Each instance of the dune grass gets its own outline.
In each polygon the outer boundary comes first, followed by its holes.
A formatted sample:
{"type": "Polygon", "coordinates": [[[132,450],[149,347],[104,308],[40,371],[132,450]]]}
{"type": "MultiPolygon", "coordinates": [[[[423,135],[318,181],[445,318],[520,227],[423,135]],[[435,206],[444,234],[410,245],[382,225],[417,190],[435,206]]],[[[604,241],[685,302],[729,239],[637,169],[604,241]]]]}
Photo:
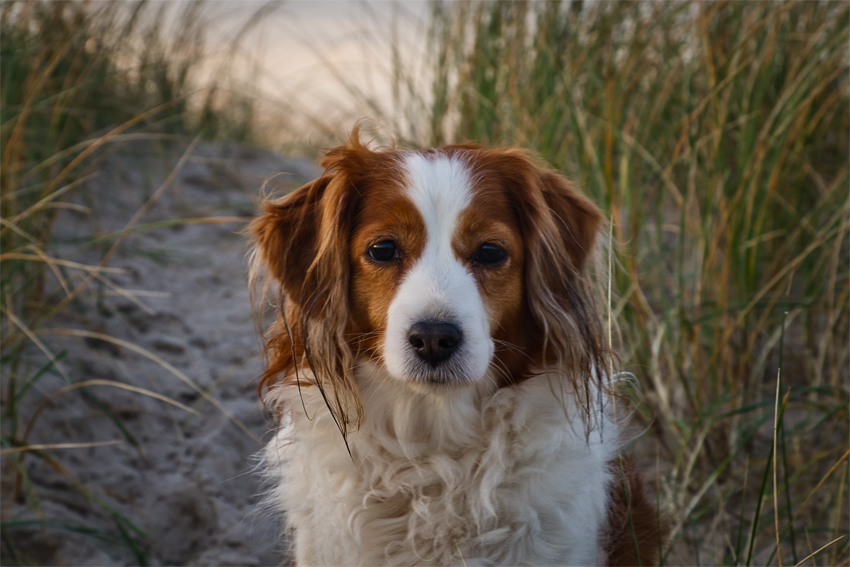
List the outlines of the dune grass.
{"type": "MultiPolygon", "coordinates": [[[[839,2],[575,2],[434,3],[429,17],[430,93],[407,102],[409,127],[400,134],[423,146],[467,140],[532,148],[578,183],[610,215],[614,249],[614,296],[609,313],[619,324],[622,367],[636,376],[644,396],[639,413],[659,451],[659,499],[673,530],[663,553],[668,563],[746,565],[798,561],[837,538],[807,564],[848,564],[847,460],[850,359],[848,260],[848,150],[848,50],[850,5],[839,2]]],[[[394,70],[399,92],[416,93],[417,78],[400,66],[394,70]]]]}
{"type": "MultiPolygon", "coordinates": [[[[0,371],[2,375],[2,526],[4,558],[25,565],[38,561],[16,543],[15,528],[33,526],[49,532],[64,531],[127,548],[138,564],[149,564],[149,543],[143,530],[111,504],[111,498],[79,482],[62,464],[66,452],[103,443],[31,444],[32,433],[38,431],[42,410],[64,396],[81,395],[117,425],[122,442],[142,451],[130,426],[97,395],[100,387],[120,388],[173,404],[191,413],[196,411],[157,393],[108,380],[88,380],[63,364],[66,351],[54,351],[44,330],[79,303],[95,301],[97,289],[105,285],[123,291],[109,279],[117,270],[108,266],[114,252],[145,210],[140,210],[120,234],[104,240],[93,234],[89,244],[82,242],[77,250],[100,250],[99,262],[68,256],[68,247],[59,249],[51,236],[59,210],[86,210],[75,197],[107,154],[127,140],[151,139],[159,143],[200,137],[244,140],[250,138],[253,126],[251,97],[238,95],[227,81],[228,58],[210,60],[205,35],[208,29],[205,3],[86,2],[11,1],[0,5],[0,74],[0,155],[0,213],[0,325],[0,371]],[[70,487],[94,508],[113,519],[113,530],[64,523],[43,512],[43,495],[29,479],[27,459],[40,461],[66,477],[70,487]],[[24,519],[8,517],[12,503],[26,503],[34,512],[24,519]],[[44,376],[58,376],[66,386],[50,392],[42,388],[44,376]]],[[[49,334],[81,332],[75,329],[52,328],[49,334]]]]}

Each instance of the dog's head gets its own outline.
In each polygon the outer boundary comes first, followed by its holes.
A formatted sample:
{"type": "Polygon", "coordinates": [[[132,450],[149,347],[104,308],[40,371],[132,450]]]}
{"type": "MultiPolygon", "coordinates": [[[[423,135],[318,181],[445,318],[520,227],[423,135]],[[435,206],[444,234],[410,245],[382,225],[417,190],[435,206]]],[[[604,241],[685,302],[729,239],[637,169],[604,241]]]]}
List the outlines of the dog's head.
{"type": "Polygon", "coordinates": [[[253,273],[263,266],[281,288],[281,318],[267,336],[267,368],[262,384],[267,387],[281,379],[295,381],[297,372],[310,368],[318,386],[331,393],[325,399],[344,430],[359,402],[354,369],[363,360],[381,365],[389,377],[415,390],[449,395],[454,389],[486,383],[495,388],[510,386],[542,370],[556,370],[573,383],[590,380],[605,366],[599,323],[585,271],[603,217],[598,208],[555,173],[543,167],[527,153],[517,149],[487,149],[468,144],[423,151],[372,151],[360,142],[356,129],[347,145],[329,150],[322,162],[324,175],[282,199],[264,203],[265,212],[249,229],[255,242],[253,273]]]}

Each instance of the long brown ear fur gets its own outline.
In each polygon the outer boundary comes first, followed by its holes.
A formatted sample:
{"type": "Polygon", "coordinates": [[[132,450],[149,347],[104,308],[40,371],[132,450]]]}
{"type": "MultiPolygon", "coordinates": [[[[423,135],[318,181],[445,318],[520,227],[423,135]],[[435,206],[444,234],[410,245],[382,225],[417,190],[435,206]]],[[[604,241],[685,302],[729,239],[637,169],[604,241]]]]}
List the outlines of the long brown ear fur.
{"type": "Polygon", "coordinates": [[[592,391],[603,392],[609,373],[609,355],[596,304],[596,286],[593,279],[591,257],[604,217],[599,209],[561,176],[545,167],[529,154],[520,150],[499,149],[481,151],[482,158],[508,183],[510,192],[516,196],[515,205],[526,245],[526,293],[529,309],[536,327],[535,332],[548,366],[562,369],[560,374],[566,377],[589,417],[599,414],[591,411],[592,391]],[[600,388],[589,388],[589,381],[597,381],[600,388]]]}
{"type": "Polygon", "coordinates": [[[321,199],[333,176],[324,176],[307,184],[285,197],[276,201],[263,203],[264,214],[252,222],[248,230],[253,238],[257,252],[273,278],[282,284],[285,290],[296,302],[300,302],[303,282],[306,273],[316,256],[317,236],[321,219],[319,213],[321,199]]]}
{"type": "Polygon", "coordinates": [[[556,223],[564,245],[577,271],[582,272],[585,262],[595,246],[599,230],[604,220],[604,216],[595,204],[575,189],[561,176],[553,172],[543,170],[541,174],[541,186],[544,197],[556,223]]]}
{"type": "Polygon", "coordinates": [[[263,204],[264,214],[252,222],[248,229],[255,245],[250,278],[255,281],[264,266],[267,277],[279,282],[279,319],[269,330],[265,338],[266,368],[260,383],[261,391],[277,383],[281,377],[300,386],[314,382],[321,392],[342,433],[346,435],[350,424],[358,425],[361,411],[359,396],[353,375],[354,357],[346,339],[349,279],[348,242],[358,197],[353,178],[361,171],[372,152],[362,145],[355,130],[348,145],[329,150],[322,162],[325,172],[321,177],[280,199],[263,204]],[[314,376],[302,384],[307,368],[314,376]]]}
{"type": "Polygon", "coordinates": [[[610,374],[609,352],[603,333],[596,300],[596,290],[590,260],[604,216],[594,204],[574,188],[562,176],[536,165],[537,172],[530,176],[543,198],[546,207],[532,212],[538,227],[531,239],[526,280],[530,308],[534,316],[546,331],[543,342],[545,357],[554,359],[555,366],[562,368],[563,375],[572,378],[574,394],[584,409],[589,431],[595,427],[595,420],[602,415],[591,410],[597,401],[601,404],[610,374]],[[597,382],[597,388],[590,388],[590,381],[597,382]]]}

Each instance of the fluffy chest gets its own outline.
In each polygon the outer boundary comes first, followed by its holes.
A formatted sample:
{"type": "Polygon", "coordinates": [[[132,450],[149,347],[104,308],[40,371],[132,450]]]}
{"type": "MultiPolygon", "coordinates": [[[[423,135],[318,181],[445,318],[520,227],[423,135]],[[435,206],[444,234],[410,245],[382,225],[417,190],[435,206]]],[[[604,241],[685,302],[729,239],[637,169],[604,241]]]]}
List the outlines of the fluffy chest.
{"type": "Polygon", "coordinates": [[[346,451],[338,431],[315,388],[301,388],[308,419],[295,388],[282,388],[275,393],[287,399],[292,410],[285,424],[265,452],[275,478],[274,504],[286,511],[299,564],[521,564],[548,563],[593,564],[599,560],[599,533],[604,520],[609,480],[606,463],[613,453],[614,427],[608,427],[609,443],[597,431],[586,437],[583,423],[572,423],[567,410],[556,402],[543,376],[481,398],[472,395],[451,400],[396,395],[393,391],[374,391],[365,380],[364,417],[360,431],[350,436],[351,456],[346,451]]]}

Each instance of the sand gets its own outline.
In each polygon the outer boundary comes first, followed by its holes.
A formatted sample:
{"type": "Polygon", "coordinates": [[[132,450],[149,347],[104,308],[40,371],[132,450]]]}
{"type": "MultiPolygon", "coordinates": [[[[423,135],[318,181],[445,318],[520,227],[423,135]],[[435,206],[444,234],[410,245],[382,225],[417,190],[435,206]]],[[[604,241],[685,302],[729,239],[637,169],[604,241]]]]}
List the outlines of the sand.
{"type": "MultiPolygon", "coordinates": [[[[74,335],[41,335],[54,355],[66,351],[61,362],[64,377],[55,372],[43,376],[21,402],[21,415],[30,416],[44,404],[28,439],[30,443],[82,443],[118,441],[112,445],[46,451],[47,460],[28,454],[23,462],[32,485],[29,498],[9,504],[14,470],[11,458],[3,458],[3,565],[33,562],[62,565],[273,565],[284,560],[277,518],[261,511],[262,476],[256,470],[256,455],[274,425],[259,403],[255,383],[261,369],[260,349],[247,288],[246,238],[237,233],[254,214],[263,179],[282,171],[272,184],[278,192],[297,187],[319,173],[315,165],[232,144],[198,144],[178,172],[174,168],[190,144],[147,142],[123,144],[96,167],[96,175],[70,201],[90,210],[62,210],[54,227],[55,255],[79,262],[96,263],[114,238],[92,245],[89,236],[120,230],[174,171],[174,182],[166,187],[136,225],[199,217],[243,217],[233,222],[210,224],[177,223],[134,232],[125,239],[108,265],[127,272],[103,274],[109,282],[95,281],[64,313],[43,326],[74,331],[74,335]],[[108,380],[152,391],[192,408],[196,414],[147,395],[98,383],[45,400],[72,381],[108,380]],[[114,338],[112,342],[97,339],[99,333],[114,338]]],[[[31,373],[45,363],[45,355],[34,346],[28,354],[31,373]]],[[[67,270],[73,282],[80,281],[80,271],[67,270]]]]}

